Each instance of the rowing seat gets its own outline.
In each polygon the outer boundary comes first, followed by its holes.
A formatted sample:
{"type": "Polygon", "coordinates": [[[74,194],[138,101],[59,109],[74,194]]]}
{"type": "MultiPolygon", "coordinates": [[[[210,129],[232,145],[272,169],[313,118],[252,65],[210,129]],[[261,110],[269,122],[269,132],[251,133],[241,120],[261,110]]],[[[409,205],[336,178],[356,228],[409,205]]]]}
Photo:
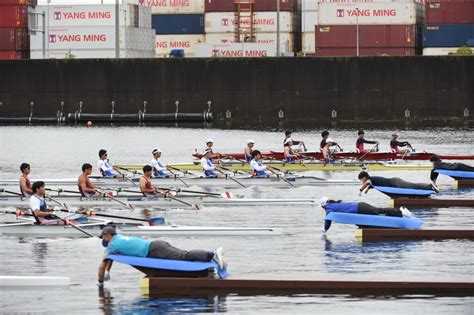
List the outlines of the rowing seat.
{"type": "Polygon", "coordinates": [[[220,278],[224,278],[230,275],[226,268],[221,270],[215,261],[208,262],[188,261],[165,259],[142,257],[119,255],[110,255],[106,258],[120,263],[129,265],[144,273],[149,277],[160,277],[164,278],[171,277],[200,278],[213,278],[215,270],[220,278]]]}

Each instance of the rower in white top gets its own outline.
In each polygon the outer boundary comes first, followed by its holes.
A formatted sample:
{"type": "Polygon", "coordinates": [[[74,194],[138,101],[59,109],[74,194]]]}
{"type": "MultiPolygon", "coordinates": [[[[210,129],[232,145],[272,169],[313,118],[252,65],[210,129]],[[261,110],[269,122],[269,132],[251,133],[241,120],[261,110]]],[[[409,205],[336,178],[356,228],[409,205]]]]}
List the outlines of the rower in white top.
{"type": "Polygon", "coordinates": [[[247,145],[245,148],[244,153],[245,160],[248,164],[249,163],[252,161],[253,157],[253,148],[255,144],[255,141],[253,140],[248,140],[247,145]]]}
{"type": "Polygon", "coordinates": [[[30,209],[37,223],[37,224],[46,225],[71,224],[75,224],[75,221],[66,219],[63,221],[53,214],[53,209],[49,208],[48,207],[44,198],[46,189],[45,188],[45,183],[42,181],[38,181],[32,184],[32,189],[34,194],[31,196],[29,204],[30,205],[30,209]]]}
{"type": "Polygon", "coordinates": [[[115,170],[114,165],[110,163],[107,157],[108,155],[106,150],[102,149],[99,152],[98,168],[100,172],[103,177],[108,177],[119,178],[124,176],[120,174],[118,174],[115,170]]]}
{"type": "Polygon", "coordinates": [[[223,177],[224,176],[218,175],[215,171],[217,166],[213,164],[211,159],[212,155],[212,151],[211,149],[207,149],[203,152],[203,156],[201,159],[201,166],[203,169],[205,178],[206,177],[215,178],[219,177],[223,177]]]}
{"type": "Polygon", "coordinates": [[[271,175],[267,173],[267,166],[263,164],[260,160],[262,157],[262,153],[258,150],[256,150],[252,152],[252,159],[250,163],[253,173],[252,171],[252,176],[257,177],[276,177],[276,175],[271,175]]]}
{"type": "Polygon", "coordinates": [[[169,174],[167,171],[171,168],[166,164],[162,163],[160,160],[161,155],[161,151],[158,147],[157,149],[152,150],[153,158],[151,162],[151,165],[153,169],[153,177],[164,178],[169,178],[169,174]]]}
{"type": "Polygon", "coordinates": [[[208,150],[209,150],[211,154],[210,159],[220,159],[220,153],[214,152],[212,148],[214,143],[214,140],[209,138],[206,141],[206,147],[204,151],[203,150],[203,155],[205,154],[204,152],[208,150]]]}

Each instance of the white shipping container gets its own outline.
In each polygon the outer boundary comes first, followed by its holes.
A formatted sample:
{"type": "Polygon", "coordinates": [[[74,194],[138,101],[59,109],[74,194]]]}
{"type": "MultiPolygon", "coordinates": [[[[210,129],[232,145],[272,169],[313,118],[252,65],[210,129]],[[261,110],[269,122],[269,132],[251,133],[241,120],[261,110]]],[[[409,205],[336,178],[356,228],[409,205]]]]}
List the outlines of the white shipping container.
{"type": "MultiPolygon", "coordinates": [[[[46,18],[49,22],[49,27],[91,26],[111,26],[115,25],[115,5],[57,5],[51,6],[37,6],[33,11],[38,13],[45,12],[46,14],[46,18]]],[[[151,28],[151,9],[149,8],[131,5],[120,5],[119,10],[120,11],[119,24],[127,26],[138,26],[151,28]],[[138,25],[135,25],[135,18],[138,18],[138,25]],[[138,16],[134,15],[135,10],[138,10],[138,16]]],[[[38,24],[42,24],[41,18],[38,18],[38,24]]]]}
{"type": "Polygon", "coordinates": [[[187,34],[185,35],[155,35],[155,49],[156,57],[167,57],[172,49],[183,49],[186,57],[193,57],[195,54],[195,45],[199,43],[205,43],[205,35],[195,35],[187,34]]]}
{"type": "Polygon", "coordinates": [[[317,11],[305,11],[303,12],[302,13],[302,22],[301,20],[302,27],[302,31],[303,33],[308,32],[315,32],[315,27],[318,23],[318,16],[317,11]]]}
{"type": "MultiPolygon", "coordinates": [[[[73,49],[69,50],[49,50],[49,59],[65,59],[70,52],[76,59],[93,59],[97,58],[102,59],[111,58],[115,58],[115,49],[90,49],[86,50],[80,49],[73,49]]],[[[120,49],[120,58],[154,58],[154,52],[147,52],[132,50],[128,50],[120,49]]],[[[30,55],[31,59],[42,59],[42,50],[31,50],[30,55]]]]}
{"type": "Polygon", "coordinates": [[[137,0],[128,0],[123,2],[127,3],[138,4],[142,6],[150,7],[152,14],[200,14],[204,13],[204,0],[137,0]]]}
{"type": "MultiPolygon", "coordinates": [[[[236,43],[234,34],[230,33],[208,33],[205,37],[205,43],[236,43]]],[[[294,33],[280,33],[280,43],[282,51],[294,51],[294,33]]],[[[255,42],[262,44],[276,44],[277,35],[274,31],[273,33],[255,33],[255,42]]]]}
{"type": "Polygon", "coordinates": [[[308,32],[306,33],[302,33],[302,50],[304,53],[313,54],[315,53],[315,32],[308,32]]]}
{"type": "Polygon", "coordinates": [[[318,3],[322,2],[327,3],[366,3],[383,2],[387,3],[388,2],[394,2],[415,3],[413,2],[423,3],[426,1],[424,0],[416,0],[418,1],[412,0],[302,0],[302,11],[316,11],[317,9],[318,3]]]}
{"type": "Polygon", "coordinates": [[[356,25],[357,23],[363,25],[371,25],[375,24],[386,25],[408,25],[415,24],[422,21],[422,9],[420,5],[413,3],[384,2],[372,3],[318,3],[318,21],[320,25],[356,25]]]}
{"type": "Polygon", "coordinates": [[[460,47],[435,47],[431,48],[423,48],[423,55],[430,56],[435,56],[448,55],[451,53],[455,53],[459,48],[460,47]]]}
{"type": "MultiPolygon", "coordinates": [[[[236,18],[234,12],[214,12],[205,14],[205,33],[225,33],[227,32],[231,33],[235,32],[236,26],[236,18]]],[[[275,32],[277,27],[277,12],[256,12],[254,15],[254,24],[256,32],[275,32]]],[[[280,32],[294,32],[293,13],[289,12],[280,12],[280,32]]],[[[244,20],[245,25],[250,26],[250,18],[244,20]]]]}
{"type": "Polygon", "coordinates": [[[276,56],[276,45],[270,44],[246,43],[213,44],[205,43],[201,43],[196,45],[196,57],[239,57],[237,58],[246,57],[272,57],[276,56]]]}

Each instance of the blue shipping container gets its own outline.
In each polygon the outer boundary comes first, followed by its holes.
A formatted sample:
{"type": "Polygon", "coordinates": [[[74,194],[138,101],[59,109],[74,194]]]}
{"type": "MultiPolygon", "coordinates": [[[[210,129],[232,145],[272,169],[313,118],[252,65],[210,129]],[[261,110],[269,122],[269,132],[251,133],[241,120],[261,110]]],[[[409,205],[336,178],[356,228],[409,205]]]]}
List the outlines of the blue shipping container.
{"type": "Polygon", "coordinates": [[[204,34],[204,14],[160,14],[158,15],[152,15],[152,28],[155,29],[156,34],[204,34]]]}
{"type": "Polygon", "coordinates": [[[474,24],[430,24],[424,26],[423,37],[423,47],[459,47],[471,43],[474,39],[474,24]]]}

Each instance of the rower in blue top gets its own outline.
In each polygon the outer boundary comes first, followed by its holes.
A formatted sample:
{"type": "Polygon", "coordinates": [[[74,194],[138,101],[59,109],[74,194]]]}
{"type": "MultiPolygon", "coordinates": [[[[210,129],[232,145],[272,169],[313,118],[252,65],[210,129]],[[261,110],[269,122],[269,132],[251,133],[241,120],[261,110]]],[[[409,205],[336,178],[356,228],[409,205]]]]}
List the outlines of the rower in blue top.
{"type": "Polygon", "coordinates": [[[440,192],[437,186],[431,183],[412,183],[396,177],[392,178],[388,178],[376,176],[371,176],[365,171],[359,172],[358,179],[363,183],[360,189],[360,194],[367,188],[366,194],[369,189],[376,187],[391,187],[403,189],[418,190],[431,191],[436,192],[440,192]]]}
{"type": "Polygon", "coordinates": [[[217,248],[214,252],[201,250],[194,250],[188,251],[179,249],[162,240],[148,240],[135,237],[128,237],[117,234],[113,226],[105,226],[99,236],[102,240],[102,245],[106,247],[103,259],[99,267],[98,276],[98,286],[102,289],[104,281],[110,280],[110,270],[112,266],[112,260],[107,259],[107,256],[112,254],[141,257],[168,259],[172,260],[193,261],[208,262],[215,261],[221,269],[225,269],[227,265],[223,253],[223,247],[217,248]]]}
{"type": "Polygon", "coordinates": [[[153,157],[153,158],[150,165],[152,166],[153,170],[153,175],[154,177],[163,178],[169,178],[169,175],[167,171],[171,168],[166,164],[165,164],[160,161],[161,155],[161,150],[157,148],[152,151],[153,157]]]}
{"type": "Polygon", "coordinates": [[[247,145],[245,148],[244,153],[245,161],[248,163],[250,163],[253,157],[252,158],[253,148],[255,144],[255,141],[253,140],[248,140],[247,145]]]}
{"type": "Polygon", "coordinates": [[[108,157],[107,151],[103,149],[101,149],[98,154],[99,156],[98,164],[98,168],[100,172],[103,177],[115,177],[113,178],[123,177],[122,175],[118,174],[115,170],[114,165],[109,162],[108,157]]]}
{"type": "MultiPolygon", "coordinates": [[[[320,206],[326,211],[326,215],[332,212],[341,213],[346,213],[366,215],[376,215],[396,217],[412,217],[412,213],[408,209],[404,207],[400,207],[400,209],[392,208],[383,208],[375,207],[367,203],[361,202],[347,202],[331,200],[327,197],[323,197],[320,201],[320,206]]],[[[330,220],[325,220],[324,226],[322,230],[324,233],[328,231],[331,225],[332,221],[330,220]]]]}
{"type": "Polygon", "coordinates": [[[262,154],[259,150],[255,150],[252,154],[252,159],[250,163],[250,165],[252,169],[252,176],[257,177],[276,177],[276,175],[271,175],[265,170],[267,170],[267,166],[262,163],[260,159],[262,158],[262,154]]]}
{"type": "Polygon", "coordinates": [[[216,173],[216,168],[217,166],[213,164],[211,159],[212,155],[212,150],[208,149],[206,149],[203,154],[204,154],[202,158],[201,159],[201,167],[203,168],[205,177],[215,178],[220,177],[224,177],[216,173]]]}
{"type": "Polygon", "coordinates": [[[293,143],[291,138],[287,138],[285,141],[284,148],[284,153],[285,161],[290,164],[294,164],[296,159],[300,157],[300,155],[293,151],[292,147],[293,143]]]}

